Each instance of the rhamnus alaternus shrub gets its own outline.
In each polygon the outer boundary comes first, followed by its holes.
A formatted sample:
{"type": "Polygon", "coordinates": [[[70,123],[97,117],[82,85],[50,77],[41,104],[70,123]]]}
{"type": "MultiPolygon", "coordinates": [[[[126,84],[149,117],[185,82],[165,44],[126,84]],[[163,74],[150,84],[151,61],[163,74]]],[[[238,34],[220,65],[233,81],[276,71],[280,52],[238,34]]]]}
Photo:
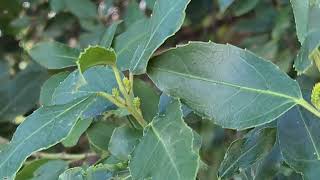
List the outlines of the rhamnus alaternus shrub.
{"type": "MultiPolygon", "coordinates": [[[[212,172],[220,179],[252,179],[256,180],[302,178],[308,180],[318,180],[320,175],[320,85],[307,75],[310,68],[319,67],[320,61],[320,2],[316,0],[291,0],[298,38],[301,48],[294,61],[294,68],[298,75],[289,75],[272,62],[248,50],[228,44],[194,41],[157,51],[164,42],[178,31],[185,21],[185,12],[190,0],[157,0],[143,2],[150,10],[150,16],[144,16],[133,23],[126,20],[134,17],[128,17],[123,21],[116,21],[101,33],[99,38],[95,37],[95,43],[85,47],[73,47],[54,41],[44,41],[25,49],[32,59],[42,66],[55,72],[43,85],[40,94],[40,107],[27,117],[17,128],[9,143],[0,148],[0,179],[30,179],[89,180],[123,179],[142,180],[146,179],[159,180],[190,180],[201,179],[199,173],[208,167],[202,156],[203,142],[207,136],[194,126],[192,119],[208,121],[225,129],[232,129],[242,133],[228,148],[217,172],[212,172]],[[91,153],[83,154],[52,154],[43,151],[59,144],[65,147],[74,147],[84,132],[91,147],[91,153]],[[83,159],[91,155],[99,157],[94,163],[83,165],[72,164],[73,160],[83,159]],[[127,28],[118,30],[123,23],[127,28]]],[[[83,0],[70,5],[71,0],[51,1],[52,9],[66,9],[81,19],[82,15],[73,7],[88,1],[83,0]]],[[[231,5],[233,1],[218,0],[223,12],[230,6],[238,16],[255,7],[258,1],[253,1],[241,9],[231,5]]],[[[280,38],[276,32],[272,32],[274,39],[280,38]]],[[[89,2],[86,14],[91,14],[89,2]]],[[[136,7],[137,3],[128,6],[136,7]]]]}

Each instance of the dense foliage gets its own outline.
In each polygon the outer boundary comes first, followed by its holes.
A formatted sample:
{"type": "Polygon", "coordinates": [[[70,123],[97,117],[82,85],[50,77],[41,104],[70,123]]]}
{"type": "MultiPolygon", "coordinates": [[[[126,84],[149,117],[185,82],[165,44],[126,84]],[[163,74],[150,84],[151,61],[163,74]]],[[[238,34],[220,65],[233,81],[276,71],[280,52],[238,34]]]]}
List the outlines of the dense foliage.
{"type": "Polygon", "coordinates": [[[35,180],[94,180],[119,179],[189,180],[200,179],[271,180],[275,179],[288,180],[296,179],[318,180],[320,173],[320,85],[317,81],[320,77],[320,0],[75,0],[0,0],[0,179],[35,180]]]}

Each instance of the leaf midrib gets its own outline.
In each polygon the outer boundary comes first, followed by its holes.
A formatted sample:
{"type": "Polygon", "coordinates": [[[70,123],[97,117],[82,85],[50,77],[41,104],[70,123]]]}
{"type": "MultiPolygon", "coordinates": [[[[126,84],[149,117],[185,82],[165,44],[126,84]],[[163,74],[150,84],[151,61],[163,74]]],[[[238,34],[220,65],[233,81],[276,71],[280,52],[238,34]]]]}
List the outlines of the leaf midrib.
{"type": "MultiPolygon", "coordinates": [[[[141,54],[140,53],[140,57],[137,60],[134,67],[133,66],[133,70],[135,70],[144,54],[151,41],[154,37],[154,36],[158,30],[159,28],[167,17],[168,17],[171,12],[176,9],[176,6],[180,4],[178,3],[181,2],[177,0],[176,2],[178,2],[173,6],[172,6],[163,17],[154,30],[152,30],[151,36],[149,38],[141,54]]],[[[151,23],[148,25],[151,26],[151,23]]],[[[152,20],[154,19],[150,19],[150,21],[152,20]]],[[[155,51],[154,49],[153,51],[155,51]]]]}
{"type": "MultiPolygon", "coordinates": [[[[56,116],[46,123],[39,128],[28,136],[22,143],[18,144],[18,146],[11,151],[10,152],[6,159],[0,164],[0,168],[7,162],[9,158],[11,158],[12,155],[24,144],[25,144],[26,141],[37,133],[45,127],[50,124],[58,118],[66,113],[70,110],[77,106],[83,102],[88,99],[88,97],[84,99],[73,105],[65,110],[61,113],[56,116]]],[[[79,115],[80,116],[81,112],[79,115]]]]}
{"type": "Polygon", "coordinates": [[[294,97],[284,94],[271,91],[270,90],[256,89],[248,87],[242,86],[237,85],[225,82],[213,80],[211,79],[200,77],[189,74],[182,73],[165,69],[156,67],[150,67],[151,69],[155,69],[161,71],[173,74],[182,76],[183,77],[197,80],[204,81],[217,84],[231,87],[249,91],[254,92],[260,93],[262,94],[266,94],[270,95],[284,98],[289,99],[291,99],[294,103],[299,104],[304,99],[300,98],[294,97]]]}

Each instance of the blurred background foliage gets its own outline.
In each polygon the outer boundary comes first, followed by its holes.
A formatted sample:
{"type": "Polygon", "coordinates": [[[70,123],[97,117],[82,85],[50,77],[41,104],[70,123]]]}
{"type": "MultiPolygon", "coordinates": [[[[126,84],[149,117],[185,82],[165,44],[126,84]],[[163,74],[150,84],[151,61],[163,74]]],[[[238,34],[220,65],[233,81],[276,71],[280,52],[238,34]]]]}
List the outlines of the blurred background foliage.
{"type": "MultiPolygon", "coordinates": [[[[123,32],[135,22],[150,15],[155,0],[48,0],[0,0],[0,130],[1,140],[10,139],[17,125],[23,121],[24,117],[28,115],[39,106],[39,95],[41,86],[46,79],[59,71],[53,70],[47,71],[32,60],[28,55],[28,51],[36,42],[53,40],[67,44],[72,47],[84,48],[98,43],[106,28],[114,22],[120,23],[116,34],[123,32]]],[[[296,34],[293,13],[289,0],[192,0],[187,9],[187,16],[183,26],[177,34],[166,41],[159,51],[190,41],[211,41],[219,43],[229,43],[254,52],[263,57],[272,61],[291,76],[295,78],[296,74],[292,65],[300,46],[296,34]]],[[[244,132],[239,132],[222,129],[205,120],[200,121],[199,117],[192,113],[187,116],[186,121],[203,137],[203,144],[201,154],[204,164],[199,174],[199,179],[216,179],[217,170],[227,148],[232,141],[243,136],[244,132]]],[[[62,152],[73,153],[86,152],[88,145],[103,156],[104,146],[111,133],[106,133],[106,129],[112,132],[113,128],[99,121],[99,125],[93,124],[87,133],[87,137],[82,137],[77,146],[68,149],[59,144],[49,150],[53,152],[62,152]],[[99,134],[105,125],[104,134],[99,134]]],[[[276,176],[272,177],[262,176],[266,179],[302,179],[296,174],[281,160],[277,147],[275,147],[265,165],[270,167],[276,176]]],[[[91,157],[82,162],[73,162],[75,166],[84,163],[91,164],[97,161],[98,157],[91,157]]],[[[234,179],[246,179],[246,172],[242,172],[239,176],[234,177],[234,179]]],[[[307,73],[311,76],[316,76],[314,72],[315,67],[307,73]]],[[[38,162],[37,167],[44,163],[38,162]]],[[[66,165],[60,162],[60,167],[66,165]]]]}

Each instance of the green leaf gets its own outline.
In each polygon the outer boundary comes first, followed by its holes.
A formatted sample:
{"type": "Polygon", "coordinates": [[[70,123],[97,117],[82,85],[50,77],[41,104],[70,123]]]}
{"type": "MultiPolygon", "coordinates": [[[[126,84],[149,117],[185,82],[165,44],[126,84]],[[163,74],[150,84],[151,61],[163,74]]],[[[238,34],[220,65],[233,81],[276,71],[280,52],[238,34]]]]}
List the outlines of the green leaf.
{"type": "Polygon", "coordinates": [[[232,4],[235,0],[218,0],[219,8],[220,8],[220,12],[222,12],[222,13],[226,11],[226,9],[228,9],[232,4]]]}
{"type": "Polygon", "coordinates": [[[111,138],[113,132],[116,127],[115,125],[109,123],[103,122],[98,122],[96,123],[88,129],[87,134],[88,139],[91,146],[95,151],[101,154],[108,152],[108,148],[109,142],[111,138]]]}
{"type": "MultiPolygon", "coordinates": [[[[320,167],[320,134],[319,130],[320,126],[320,118],[312,114],[308,111],[300,107],[296,107],[292,109],[278,120],[278,136],[281,152],[285,161],[293,168],[298,172],[302,173],[305,180],[318,179],[319,175],[320,167]]],[[[314,82],[307,78],[303,78],[305,79],[300,80],[301,87],[303,87],[303,94],[306,99],[310,99],[311,90],[314,82]]]]}
{"type": "Polygon", "coordinates": [[[41,86],[47,77],[47,73],[45,72],[35,64],[30,64],[26,69],[18,73],[13,79],[8,82],[3,88],[1,84],[0,91],[0,121],[4,122],[5,121],[12,121],[15,117],[19,115],[23,115],[33,108],[38,103],[41,86]]]}
{"type": "Polygon", "coordinates": [[[164,42],[168,38],[176,33],[180,28],[184,20],[185,16],[185,10],[190,0],[160,0],[155,3],[153,14],[150,19],[145,21],[144,29],[141,27],[139,27],[140,31],[137,32],[130,32],[137,29],[133,28],[129,28],[127,32],[119,39],[118,46],[115,47],[118,57],[118,65],[123,71],[128,69],[135,74],[142,74],[146,72],[147,63],[152,55],[164,42]],[[138,34],[139,32],[139,36],[130,36],[131,33],[138,34]]]}
{"type": "Polygon", "coordinates": [[[60,174],[64,172],[68,167],[68,163],[64,161],[60,160],[51,160],[53,161],[49,161],[42,165],[35,171],[34,170],[33,176],[34,177],[29,180],[57,180],[60,174]]]}
{"type": "Polygon", "coordinates": [[[317,46],[320,42],[320,28],[319,31],[312,32],[307,35],[297,56],[295,59],[294,63],[294,67],[295,69],[298,73],[298,75],[304,74],[313,66],[314,62],[313,60],[309,58],[309,54],[311,53],[313,49],[317,47],[317,46]]]}
{"type": "Polygon", "coordinates": [[[66,7],[70,12],[76,16],[81,19],[88,19],[95,18],[97,15],[97,8],[95,4],[92,1],[88,0],[67,0],[65,1],[66,7]]]}
{"type": "Polygon", "coordinates": [[[316,0],[302,0],[304,1],[298,0],[291,0],[291,2],[293,10],[295,17],[297,33],[298,38],[301,44],[303,44],[307,35],[311,32],[312,32],[316,29],[319,30],[320,28],[317,17],[319,17],[320,9],[320,2],[316,0]]]}
{"type": "Polygon", "coordinates": [[[151,87],[151,85],[139,79],[134,79],[134,84],[133,88],[135,96],[139,97],[141,100],[141,108],[143,116],[146,121],[151,122],[154,117],[157,113],[158,111],[158,107],[160,96],[159,94],[154,87],[151,87]]]}
{"type": "Polygon", "coordinates": [[[100,65],[109,65],[114,66],[116,63],[116,55],[114,50],[110,48],[108,49],[103,47],[97,46],[90,46],[87,48],[82,52],[81,53],[77,62],[78,66],[79,64],[79,69],[82,73],[88,69],[95,66],[100,65]]]}
{"type": "Polygon", "coordinates": [[[31,162],[27,165],[24,166],[22,170],[18,172],[16,178],[14,179],[18,180],[22,180],[31,179],[33,177],[33,173],[42,165],[48,162],[50,160],[46,159],[42,159],[38,160],[35,160],[31,162]]]}
{"type": "Polygon", "coordinates": [[[38,63],[45,67],[49,69],[60,69],[73,66],[76,66],[76,62],[80,53],[80,50],[73,48],[71,48],[61,43],[55,42],[42,42],[37,44],[31,49],[29,51],[30,56],[38,63]]]}
{"type": "Polygon", "coordinates": [[[100,92],[105,92],[111,94],[112,88],[117,87],[117,84],[113,72],[110,68],[101,66],[97,66],[89,69],[82,74],[77,71],[75,71],[68,76],[56,89],[53,95],[53,104],[65,104],[73,101],[78,98],[87,97],[93,95],[96,97],[92,99],[93,102],[87,109],[83,114],[83,119],[91,118],[100,115],[112,106],[114,104],[99,96],[95,96],[100,92]]]}
{"type": "Polygon", "coordinates": [[[239,1],[240,0],[236,1],[235,0],[235,4],[234,2],[231,7],[233,12],[236,16],[241,16],[249,12],[255,8],[260,1],[261,0],[243,0],[239,1]]]}
{"type": "Polygon", "coordinates": [[[199,153],[194,151],[198,148],[194,148],[194,136],[193,131],[183,121],[180,101],[174,100],[167,108],[166,112],[155,117],[151,123],[146,128],[143,136],[140,142],[134,150],[129,166],[131,174],[133,179],[146,179],[161,180],[165,179],[186,180],[194,180],[196,177],[199,165],[199,153]]]}
{"type": "Polygon", "coordinates": [[[70,147],[75,146],[78,142],[80,138],[81,135],[88,129],[91,124],[93,120],[91,119],[79,119],[76,124],[73,128],[68,136],[62,142],[62,144],[66,147],[70,147]]]}
{"type": "Polygon", "coordinates": [[[10,79],[9,68],[8,64],[4,62],[3,63],[0,59],[0,83],[2,83],[6,82],[10,79]]]}
{"type": "Polygon", "coordinates": [[[132,152],[134,148],[138,143],[142,135],[140,132],[127,126],[123,126],[121,127],[115,128],[111,137],[109,144],[109,148],[108,148],[111,154],[118,159],[124,161],[128,160],[130,155],[132,152]]]}
{"type": "Polygon", "coordinates": [[[69,74],[68,72],[62,72],[57,74],[56,74],[52,76],[45,82],[41,88],[40,97],[40,104],[45,105],[47,106],[52,105],[52,97],[55,90],[60,84],[62,82],[66,79],[69,74]]]}
{"type": "Polygon", "coordinates": [[[92,166],[85,170],[83,168],[79,167],[69,169],[59,176],[59,180],[112,180],[114,175],[112,171],[107,167],[109,166],[100,165],[96,165],[98,166],[92,166]]]}
{"type": "Polygon", "coordinates": [[[123,21],[116,21],[112,23],[104,32],[99,43],[99,45],[107,48],[110,48],[112,44],[116,31],[118,27],[118,25],[123,21]]]}
{"type": "Polygon", "coordinates": [[[130,1],[126,10],[124,17],[124,22],[127,28],[128,27],[129,27],[136,22],[142,19],[144,19],[147,17],[143,14],[145,13],[139,8],[139,4],[135,1],[130,1]]]}
{"type": "Polygon", "coordinates": [[[58,13],[59,12],[63,10],[64,10],[66,5],[65,0],[51,0],[49,1],[51,9],[56,12],[58,13]]]}
{"type": "Polygon", "coordinates": [[[26,119],[17,129],[11,141],[8,146],[3,149],[0,154],[0,179],[5,177],[10,178],[14,178],[16,173],[20,168],[25,160],[33,153],[41,150],[46,149],[58,143],[68,136],[68,135],[78,119],[91,102],[90,98],[84,98],[71,103],[65,105],[55,106],[41,107],[26,119]]]}
{"type": "Polygon", "coordinates": [[[231,177],[235,174],[241,169],[246,169],[252,166],[256,162],[257,162],[266,156],[271,150],[275,143],[276,135],[276,130],[271,128],[265,128],[263,129],[253,130],[253,132],[249,132],[246,137],[237,140],[232,143],[229,147],[226,153],[223,161],[219,169],[218,176],[223,179],[226,179],[231,177]]]}
{"type": "Polygon", "coordinates": [[[210,43],[193,42],[188,45],[167,51],[150,62],[148,69],[148,75],[158,87],[162,91],[171,96],[181,98],[184,103],[195,111],[208,118],[213,120],[217,124],[227,128],[238,129],[245,129],[268,123],[274,120],[298,103],[302,100],[300,88],[297,83],[270,62],[260,58],[248,51],[240,49],[231,45],[225,45],[210,43]]]}

